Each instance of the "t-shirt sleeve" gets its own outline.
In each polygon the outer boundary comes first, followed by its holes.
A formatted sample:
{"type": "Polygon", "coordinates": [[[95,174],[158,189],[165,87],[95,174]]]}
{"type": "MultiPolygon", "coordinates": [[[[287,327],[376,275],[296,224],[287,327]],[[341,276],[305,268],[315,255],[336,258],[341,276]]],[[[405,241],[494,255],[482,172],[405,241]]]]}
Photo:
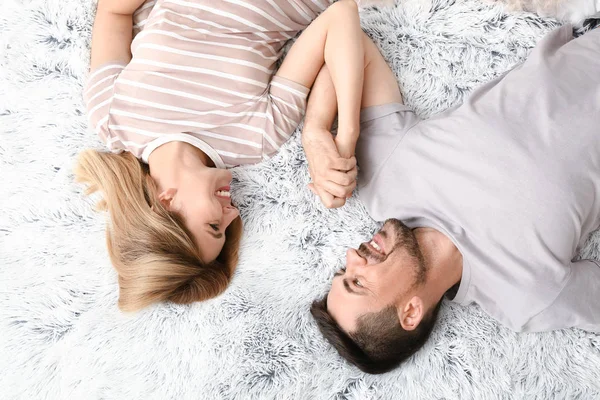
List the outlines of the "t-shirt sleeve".
{"type": "Polygon", "coordinates": [[[266,133],[263,142],[263,156],[269,156],[277,151],[282,144],[286,142],[298,126],[304,115],[307,103],[307,99],[310,89],[304,86],[282,77],[278,76],[274,76],[271,81],[269,86],[267,111],[268,121],[265,129],[266,133]]]}
{"type": "Polygon", "coordinates": [[[360,169],[358,183],[359,187],[367,184],[392,153],[405,134],[420,121],[419,117],[407,106],[401,103],[391,103],[362,109],[360,118],[361,124],[359,137],[356,148],[356,154],[358,165],[360,169]]]}
{"type": "Polygon", "coordinates": [[[580,260],[571,264],[571,272],[566,285],[551,305],[530,319],[523,327],[523,331],[546,331],[567,328],[579,328],[587,331],[600,332],[600,264],[591,260],[580,260]]]}
{"type": "Polygon", "coordinates": [[[87,110],[87,116],[91,127],[99,136],[104,143],[111,149],[111,142],[112,136],[108,128],[109,113],[114,94],[114,88],[116,79],[125,67],[125,64],[115,63],[110,63],[99,67],[91,72],[84,90],[84,99],[87,110]]]}

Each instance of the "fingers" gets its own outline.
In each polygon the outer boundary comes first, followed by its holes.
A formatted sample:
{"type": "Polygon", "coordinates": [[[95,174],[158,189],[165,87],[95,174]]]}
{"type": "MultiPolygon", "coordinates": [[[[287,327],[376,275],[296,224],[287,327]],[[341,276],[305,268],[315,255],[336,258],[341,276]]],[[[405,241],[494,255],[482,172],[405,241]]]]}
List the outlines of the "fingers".
{"type": "Polygon", "coordinates": [[[326,181],[321,184],[321,188],[331,194],[335,196],[335,197],[346,198],[351,196],[352,192],[356,186],[356,181],[353,181],[349,186],[343,186],[335,183],[331,181],[326,181]]]}
{"type": "Polygon", "coordinates": [[[306,136],[304,143],[308,164],[308,170],[313,182],[308,185],[308,189],[320,197],[323,204],[329,208],[336,208],[344,205],[347,198],[351,197],[353,191],[356,187],[357,167],[356,157],[344,158],[339,155],[330,134],[328,132],[327,140],[323,140],[326,136],[320,137],[320,141],[310,142],[306,136]]]}
{"type": "Polygon", "coordinates": [[[321,200],[325,207],[329,208],[329,209],[342,207],[345,204],[346,200],[345,198],[336,197],[324,190],[320,190],[319,192],[319,196],[321,200]]]}
{"type": "Polygon", "coordinates": [[[355,179],[351,184],[345,187],[346,194],[345,198],[349,198],[351,197],[353,192],[356,188],[357,184],[357,182],[355,179]]]}
{"type": "Polygon", "coordinates": [[[308,187],[314,194],[319,196],[323,204],[328,208],[337,208],[345,205],[346,199],[351,197],[352,193],[356,186],[356,181],[354,181],[348,186],[344,186],[338,185],[330,181],[326,181],[323,185],[316,185],[313,183],[308,184],[308,187]]]}
{"type": "Polygon", "coordinates": [[[345,204],[346,200],[345,198],[336,197],[329,193],[325,190],[316,186],[311,182],[308,186],[309,190],[319,197],[324,205],[328,208],[337,208],[341,207],[345,204]]]}
{"type": "Polygon", "coordinates": [[[333,195],[337,197],[342,197],[349,198],[356,187],[357,171],[356,167],[347,172],[343,172],[336,170],[329,170],[315,179],[313,180],[316,185],[326,190],[333,195]]]}
{"type": "Polygon", "coordinates": [[[357,174],[358,172],[355,159],[338,159],[329,163],[328,162],[328,167],[323,166],[319,167],[314,167],[309,162],[309,173],[314,183],[318,186],[329,180],[341,186],[350,186],[357,178],[357,174]],[[336,167],[342,168],[340,169],[334,167],[336,167]]]}
{"type": "Polygon", "coordinates": [[[323,202],[323,203],[326,207],[330,209],[337,208],[341,207],[345,205],[346,199],[342,198],[333,197],[333,199],[329,202],[323,202]]]}
{"type": "Polygon", "coordinates": [[[355,163],[351,160],[346,160],[350,162],[344,165],[349,166],[354,164],[353,168],[346,172],[331,169],[317,175],[312,173],[310,174],[313,179],[313,183],[309,183],[308,187],[313,193],[319,196],[323,204],[329,208],[336,208],[344,205],[346,199],[351,197],[352,193],[356,187],[357,169],[355,163]]]}
{"type": "Polygon", "coordinates": [[[344,172],[336,170],[332,170],[328,171],[324,178],[326,180],[332,181],[332,182],[345,187],[352,185],[356,181],[357,175],[357,170],[358,169],[354,168],[347,172],[344,172]]]}
{"type": "Polygon", "coordinates": [[[356,159],[354,156],[350,158],[341,158],[343,157],[332,159],[330,162],[331,168],[334,169],[341,171],[349,171],[356,167],[357,163],[356,164],[356,159]]]}
{"type": "Polygon", "coordinates": [[[347,173],[352,175],[354,178],[355,181],[357,178],[358,170],[356,165],[355,167],[347,172],[347,173]]]}

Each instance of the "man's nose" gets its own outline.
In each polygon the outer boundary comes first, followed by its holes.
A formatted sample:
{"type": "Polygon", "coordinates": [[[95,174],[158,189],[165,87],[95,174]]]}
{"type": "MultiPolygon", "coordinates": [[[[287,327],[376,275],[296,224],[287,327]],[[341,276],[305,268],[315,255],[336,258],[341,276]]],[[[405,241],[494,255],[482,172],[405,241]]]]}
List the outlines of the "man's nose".
{"type": "Polygon", "coordinates": [[[353,273],[355,269],[363,267],[367,265],[367,260],[360,256],[355,249],[348,249],[346,256],[346,270],[351,273],[353,273]]]}

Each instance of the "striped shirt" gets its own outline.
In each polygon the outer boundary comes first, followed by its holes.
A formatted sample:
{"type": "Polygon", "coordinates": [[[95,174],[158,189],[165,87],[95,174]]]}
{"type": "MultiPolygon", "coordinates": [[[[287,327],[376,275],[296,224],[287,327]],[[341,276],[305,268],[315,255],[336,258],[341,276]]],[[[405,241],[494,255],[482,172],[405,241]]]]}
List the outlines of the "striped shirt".
{"type": "Polygon", "coordinates": [[[303,117],[309,88],[272,74],[285,42],[304,28],[330,4],[329,0],[149,0],[134,13],[134,39],[131,46],[132,58],[129,64],[108,63],[91,71],[84,93],[90,124],[112,152],[129,151],[147,163],[151,152],[162,144],[172,141],[183,141],[198,147],[211,158],[217,167],[222,168],[259,162],[270,157],[289,139],[303,117]]]}

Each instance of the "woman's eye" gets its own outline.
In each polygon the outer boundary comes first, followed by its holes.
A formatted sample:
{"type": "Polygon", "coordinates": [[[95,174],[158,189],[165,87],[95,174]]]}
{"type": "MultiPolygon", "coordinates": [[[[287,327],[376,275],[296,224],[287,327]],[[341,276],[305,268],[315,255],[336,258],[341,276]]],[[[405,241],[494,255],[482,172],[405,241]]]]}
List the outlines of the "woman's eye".
{"type": "Polygon", "coordinates": [[[219,225],[217,224],[209,224],[209,225],[213,230],[218,232],[219,230],[219,225]]]}
{"type": "Polygon", "coordinates": [[[363,287],[359,280],[355,279],[354,282],[355,285],[359,287],[363,287]]]}

